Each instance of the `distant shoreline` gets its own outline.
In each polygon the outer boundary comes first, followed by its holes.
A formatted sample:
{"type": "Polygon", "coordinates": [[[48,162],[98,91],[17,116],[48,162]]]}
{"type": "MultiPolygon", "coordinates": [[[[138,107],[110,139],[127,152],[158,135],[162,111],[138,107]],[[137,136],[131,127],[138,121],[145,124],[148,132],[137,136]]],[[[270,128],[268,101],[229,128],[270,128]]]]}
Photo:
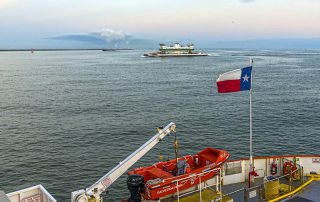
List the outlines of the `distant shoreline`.
{"type": "Polygon", "coordinates": [[[93,49],[0,49],[0,52],[7,52],[24,51],[34,52],[37,51],[97,51],[95,50],[102,51],[114,51],[131,50],[135,50],[133,49],[128,49],[124,48],[116,49],[110,49],[106,48],[108,49],[100,48],[95,48],[93,49]]]}

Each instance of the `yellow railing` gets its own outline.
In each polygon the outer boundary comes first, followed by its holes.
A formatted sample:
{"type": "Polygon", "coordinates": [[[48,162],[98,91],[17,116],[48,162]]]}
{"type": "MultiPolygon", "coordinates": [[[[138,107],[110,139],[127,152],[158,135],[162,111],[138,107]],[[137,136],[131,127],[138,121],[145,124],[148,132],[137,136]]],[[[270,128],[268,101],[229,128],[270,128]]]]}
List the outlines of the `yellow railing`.
{"type": "Polygon", "coordinates": [[[314,175],[311,174],[307,176],[311,178],[306,182],[293,191],[292,191],[288,193],[273,199],[268,201],[269,202],[276,202],[280,200],[288,197],[298,192],[303,188],[310,184],[311,182],[315,180],[319,180],[319,175],[314,175]]]}

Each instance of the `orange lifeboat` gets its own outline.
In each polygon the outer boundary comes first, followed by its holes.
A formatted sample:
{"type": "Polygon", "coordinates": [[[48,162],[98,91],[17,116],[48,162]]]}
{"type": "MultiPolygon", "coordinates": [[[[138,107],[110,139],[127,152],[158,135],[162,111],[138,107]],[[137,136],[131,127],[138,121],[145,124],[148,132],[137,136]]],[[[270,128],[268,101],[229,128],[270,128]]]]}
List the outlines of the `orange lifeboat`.
{"type": "Polygon", "coordinates": [[[140,193],[143,198],[147,200],[153,200],[161,198],[165,198],[171,195],[179,190],[179,191],[190,188],[197,185],[201,182],[207,181],[216,175],[223,164],[228,158],[229,154],[227,151],[211,148],[207,148],[193,156],[189,155],[179,158],[178,161],[174,159],[164,162],[159,162],[151,166],[137,168],[129,172],[128,173],[129,177],[132,175],[137,175],[142,177],[144,182],[144,187],[140,193]]]}

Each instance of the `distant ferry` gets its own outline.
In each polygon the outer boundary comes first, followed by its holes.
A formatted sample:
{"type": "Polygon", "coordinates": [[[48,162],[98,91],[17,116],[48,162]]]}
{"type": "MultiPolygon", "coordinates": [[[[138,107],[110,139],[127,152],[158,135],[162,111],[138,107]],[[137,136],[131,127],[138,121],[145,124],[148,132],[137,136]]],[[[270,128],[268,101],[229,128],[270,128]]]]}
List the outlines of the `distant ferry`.
{"type": "Polygon", "coordinates": [[[148,53],[144,54],[144,56],[149,57],[172,57],[191,56],[208,56],[208,54],[206,53],[197,52],[193,52],[194,50],[194,46],[193,44],[189,44],[185,46],[180,45],[179,43],[175,43],[174,45],[167,46],[164,44],[160,44],[159,51],[157,52],[148,53]]]}

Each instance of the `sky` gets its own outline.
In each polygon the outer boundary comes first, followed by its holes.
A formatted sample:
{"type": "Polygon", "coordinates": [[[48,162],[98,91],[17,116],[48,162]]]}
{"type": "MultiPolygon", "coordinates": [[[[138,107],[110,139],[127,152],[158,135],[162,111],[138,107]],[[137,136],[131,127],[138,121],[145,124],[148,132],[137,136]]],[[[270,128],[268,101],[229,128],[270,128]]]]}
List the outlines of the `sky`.
{"type": "Polygon", "coordinates": [[[236,41],[282,39],[314,39],[320,38],[320,0],[89,0],[0,0],[0,48],[52,47],[64,44],[71,46],[97,46],[101,43],[109,45],[119,45],[128,44],[135,39],[144,39],[158,42],[165,41],[195,41],[201,44],[211,41],[236,41]]]}

